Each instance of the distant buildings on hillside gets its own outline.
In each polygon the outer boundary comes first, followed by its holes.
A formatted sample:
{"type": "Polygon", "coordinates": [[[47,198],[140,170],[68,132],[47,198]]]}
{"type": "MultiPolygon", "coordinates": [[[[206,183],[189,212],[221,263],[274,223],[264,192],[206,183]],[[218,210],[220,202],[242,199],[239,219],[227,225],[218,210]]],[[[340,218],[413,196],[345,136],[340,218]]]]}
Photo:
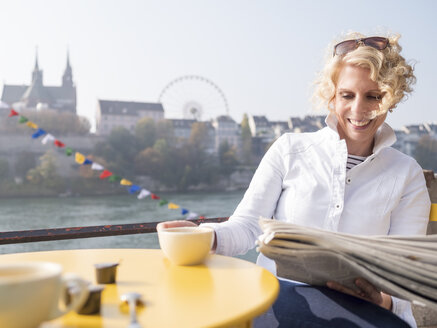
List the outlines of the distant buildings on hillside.
{"type": "Polygon", "coordinates": [[[424,124],[410,125],[405,126],[400,130],[395,130],[397,140],[394,146],[395,148],[408,155],[412,156],[415,149],[419,141],[422,137],[427,136],[431,137],[437,140],[437,123],[422,123],[424,124]]]}
{"type": "Polygon", "coordinates": [[[56,110],[62,112],[70,112],[76,114],[76,88],[73,82],[72,70],[69,59],[68,53],[67,58],[66,67],[63,74],[61,86],[45,86],[43,82],[43,72],[39,67],[37,54],[35,60],[35,64],[30,85],[16,85],[4,84],[1,100],[6,103],[12,106],[17,110],[21,111],[26,110],[30,110],[37,111],[49,109],[56,110]]]}
{"type": "MultiPolygon", "coordinates": [[[[136,124],[141,118],[148,117],[156,121],[164,119],[164,110],[161,104],[157,103],[135,102],[98,100],[96,115],[96,134],[104,136],[108,135],[114,127],[123,127],[129,130],[134,129],[136,124]]],[[[286,132],[313,132],[318,130],[324,126],[324,116],[291,117],[286,121],[269,121],[266,116],[262,116],[248,115],[250,129],[252,137],[252,151],[256,158],[263,155],[268,145],[282,134],[286,132]]],[[[229,116],[225,115],[221,115],[209,121],[203,122],[206,126],[208,132],[207,149],[208,153],[217,153],[221,144],[226,143],[240,151],[241,149],[241,125],[229,116]]],[[[179,139],[189,139],[193,125],[197,121],[193,119],[165,119],[172,123],[174,135],[179,139]]]]}
{"type": "Polygon", "coordinates": [[[325,116],[310,116],[310,115],[302,117],[289,117],[287,121],[269,121],[266,116],[259,116],[249,115],[248,119],[252,137],[252,152],[256,159],[261,159],[265,152],[267,147],[282,134],[291,132],[295,133],[314,132],[324,127],[325,116]]]}
{"type": "MultiPolygon", "coordinates": [[[[103,136],[108,135],[113,128],[123,126],[131,131],[142,117],[149,117],[156,121],[164,119],[164,110],[161,104],[155,103],[98,100],[96,119],[97,125],[96,133],[103,136]]],[[[295,133],[314,132],[325,126],[325,116],[318,116],[290,117],[285,121],[270,121],[266,116],[248,115],[248,121],[252,137],[252,152],[256,159],[262,157],[267,147],[283,133],[291,132],[295,133]]],[[[226,142],[240,153],[241,147],[241,125],[229,116],[223,115],[203,123],[207,124],[208,131],[207,150],[211,153],[217,153],[221,144],[226,142]]],[[[395,131],[397,137],[397,141],[394,147],[411,156],[421,136],[428,135],[437,139],[437,124],[426,123],[418,125],[409,125],[395,131]]],[[[192,127],[196,120],[190,119],[166,119],[172,123],[175,137],[181,139],[189,139],[192,127]]]]}
{"type": "MultiPolygon", "coordinates": [[[[4,85],[1,100],[20,111],[25,110],[41,111],[48,109],[64,112],[70,112],[76,114],[76,88],[73,81],[72,70],[68,53],[66,67],[63,74],[61,86],[45,86],[43,82],[43,72],[39,67],[37,55],[30,85],[4,85]]],[[[156,122],[165,119],[165,112],[161,103],[140,102],[111,100],[98,100],[96,112],[96,135],[103,137],[108,136],[113,128],[124,127],[129,130],[133,130],[140,119],[148,117],[156,122]]],[[[316,131],[325,126],[325,116],[290,117],[285,121],[271,121],[265,116],[248,115],[248,122],[252,137],[252,152],[256,159],[262,157],[267,147],[277,138],[284,133],[289,132],[299,133],[316,131]]],[[[206,141],[207,151],[211,153],[218,153],[220,145],[226,142],[240,152],[242,143],[241,136],[241,125],[227,115],[221,115],[205,123],[208,137],[206,141]]],[[[437,123],[425,123],[417,125],[408,125],[396,131],[397,141],[394,147],[407,154],[412,155],[417,144],[421,137],[428,135],[437,140],[437,123]]],[[[166,119],[172,123],[175,138],[186,139],[190,137],[193,124],[198,121],[191,119],[166,119]]]]}

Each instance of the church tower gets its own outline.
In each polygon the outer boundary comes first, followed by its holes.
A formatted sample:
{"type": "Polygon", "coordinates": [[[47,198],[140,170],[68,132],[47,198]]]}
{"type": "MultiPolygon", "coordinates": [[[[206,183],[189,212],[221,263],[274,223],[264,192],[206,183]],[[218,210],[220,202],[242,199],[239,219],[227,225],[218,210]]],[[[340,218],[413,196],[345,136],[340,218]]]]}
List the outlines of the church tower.
{"type": "Polygon", "coordinates": [[[72,69],[70,64],[69,57],[69,51],[67,51],[67,63],[62,79],[62,86],[65,87],[73,87],[72,69]]]}
{"type": "Polygon", "coordinates": [[[43,71],[39,69],[38,58],[38,54],[36,50],[35,65],[32,74],[32,80],[31,84],[27,88],[19,101],[28,108],[36,108],[39,103],[44,104],[49,104],[51,101],[51,97],[43,85],[43,71]]]}
{"type": "Polygon", "coordinates": [[[38,52],[36,48],[35,60],[35,64],[34,69],[32,73],[32,84],[39,85],[43,86],[43,71],[39,69],[38,58],[38,52]]]}
{"type": "Polygon", "coordinates": [[[76,88],[73,82],[71,64],[70,66],[69,52],[67,52],[67,64],[62,79],[62,86],[44,86],[43,81],[43,71],[39,68],[38,51],[36,51],[35,62],[34,68],[32,72],[32,79],[30,85],[13,85],[3,84],[3,92],[1,97],[1,101],[5,102],[20,110],[38,111],[48,109],[55,110],[59,112],[68,112],[76,114],[76,88]]]}

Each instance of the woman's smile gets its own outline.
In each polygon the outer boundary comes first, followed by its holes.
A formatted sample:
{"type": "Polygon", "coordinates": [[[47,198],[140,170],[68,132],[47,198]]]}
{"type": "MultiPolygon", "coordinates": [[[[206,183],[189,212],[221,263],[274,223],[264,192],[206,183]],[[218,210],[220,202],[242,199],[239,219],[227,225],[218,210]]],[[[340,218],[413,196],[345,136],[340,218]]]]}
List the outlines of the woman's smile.
{"type": "Polygon", "coordinates": [[[349,154],[361,156],[367,156],[371,154],[373,149],[373,140],[377,130],[382,125],[385,120],[386,114],[375,115],[378,111],[382,95],[378,85],[375,81],[371,80],[369,69],[364,68],[352,65],[346,65],[340,69],[337,84],[337,89],[334,101],[334,107],[336,116],[338,120],[338,132],[341,138],[345,139],[348,149],[349,154]]]}
{"type": "Polygon", "coordinates": [[[355,128],[360,129],[364,129],[368,127],[368,125],[373,121],[371,120],[358,120],[348,119],[349,123],[355,128]]]}

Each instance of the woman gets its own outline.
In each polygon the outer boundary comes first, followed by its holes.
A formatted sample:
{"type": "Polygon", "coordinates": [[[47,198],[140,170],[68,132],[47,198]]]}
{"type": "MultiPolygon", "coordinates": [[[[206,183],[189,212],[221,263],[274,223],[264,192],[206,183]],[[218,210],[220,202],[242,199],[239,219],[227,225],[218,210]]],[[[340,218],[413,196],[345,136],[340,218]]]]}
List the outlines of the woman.
{"type": "MultiPolygon", "coordinates": [[[[227,223],[207,224],[214,229],[216,237],[214,247],[216,253],[228,255],[241,254],[252,248],[261,231],[257,223],[260,216],[269,217],[297,224],[348,233],[366,235],[397,234],[402,235],[425,234],[430,207],[430,203],[422,170],[415,160],[390,147],[396,140],[393,130],[384,122],[387,116],[406,95],[412,91],[411,85],[415,80],[413,69],[400,54],[401,48],[398,43],[399,36],[381,37],[370,37],[355,34],[347,36],[342,42],[335,45],[316,83],[316,97],[330,110],[326,120],[327,127],[315,133],[285,134],[272,145],[261,162],[243,199],[227,223]]],[[[319,288],[280,279],[281,288],[279,297],[271,311],[265,315],[260,326],[273,326],[279,322],[281,326],[359,327],[370,326],[399,327],[407,324],[398,317],[415,326],[409,303],[378,291],[374,286],[362,279],[356,279],[357,292],[333,282],[328,283],[328,288],[319,288]]],[[[257,263],[275,273],[274,262],[260,254],[257,263]]],[[[170,226],[191,225],[183,221],[159,224],[158,230],[170,226]]]]}

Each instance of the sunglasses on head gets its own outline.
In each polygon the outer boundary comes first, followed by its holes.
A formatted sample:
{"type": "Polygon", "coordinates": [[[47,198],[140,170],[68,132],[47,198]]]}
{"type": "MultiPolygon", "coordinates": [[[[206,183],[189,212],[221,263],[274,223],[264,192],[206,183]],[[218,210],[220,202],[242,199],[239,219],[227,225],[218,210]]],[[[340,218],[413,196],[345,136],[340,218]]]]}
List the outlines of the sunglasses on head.
{"type": "Polygon", "coordinates": [[[389,39],[382,37],[368,37],[366,38],[362,38],[344,41],[339,43],[334,46],[333,56],[337,55],[341,56],[346,54],[354,50],[363,45],[372,47],[378,50],[383,50],[389,46],[389,39]]]}

